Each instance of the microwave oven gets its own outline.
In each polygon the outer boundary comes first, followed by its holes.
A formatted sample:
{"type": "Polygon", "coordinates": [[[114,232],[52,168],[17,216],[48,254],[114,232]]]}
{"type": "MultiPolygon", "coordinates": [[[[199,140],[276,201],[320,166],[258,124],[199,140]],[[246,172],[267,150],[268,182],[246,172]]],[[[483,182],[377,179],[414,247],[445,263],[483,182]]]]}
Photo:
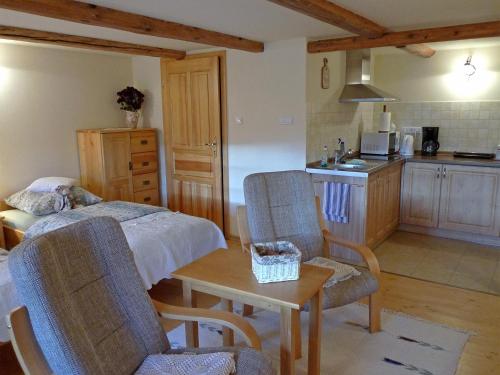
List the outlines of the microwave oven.
{"type": "Polygon", "coordinates": [[[399,140],[399,132],[366,132],[362,134],[361,141],[361,154],[382,155],[390,155],[394,154],[398,152],[400,143],[399,140]]]}

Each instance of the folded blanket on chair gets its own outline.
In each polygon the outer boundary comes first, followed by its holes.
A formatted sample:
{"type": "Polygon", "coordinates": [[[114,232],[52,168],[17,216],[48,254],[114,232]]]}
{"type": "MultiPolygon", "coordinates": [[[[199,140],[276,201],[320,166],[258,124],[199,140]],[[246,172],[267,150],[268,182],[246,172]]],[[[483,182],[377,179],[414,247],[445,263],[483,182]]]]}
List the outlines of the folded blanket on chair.
{"type": "Polygon", "coordinates": [[[337,262],[331,259],[320,257],[316,257],[303,263],[334,269],[335,273],[324,283],[324,288],[327,288],[338,283],[339,282],[347,280],[354,276],[358,276],[362,274],[353,267],[349,265],[337,262]]]}
{"type": "Polygon", "coordinates": [[[215,352],[217,353],[197,354],[192,353],[176,354],[164,354],[148,355],[134,375],[140,375],[163,374],[168,375],[172,374],[179,375],[229,375],[235,373],[236,370],[234,358],[234,354],[229,352],[215,352]]]}

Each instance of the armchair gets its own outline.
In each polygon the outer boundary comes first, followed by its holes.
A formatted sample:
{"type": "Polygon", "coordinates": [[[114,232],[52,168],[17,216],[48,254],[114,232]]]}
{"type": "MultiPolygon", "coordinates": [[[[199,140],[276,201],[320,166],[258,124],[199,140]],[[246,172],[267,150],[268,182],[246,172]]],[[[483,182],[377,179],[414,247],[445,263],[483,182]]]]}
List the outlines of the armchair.
{"type": "MultiPolygon", "coordinates": [[[[282,172],[259,173],[247,176],[244,181],[244,189],[246,205],[237,207],[237,220],[242,250],[249,251],[249,243],[256,242],[287,240],[293,242],[302,252],[304,262],[316,256],[330,257],[329,243],[334,243],[351,249],[361,255],[368,268],[358,268],[360,275],[324,289],[324,309],[342,306],[356,301],[364,297],[369,296],[369,329],[372,334],[381,330],[380,313],[381,308],[379,286],[380,268],[377,260],[371,249],[363,245],[354,243],[334,236],[326,228],[321,210],[319,199],[315,194],[312,180],[309,174],[303,171],[286,171],[282,172]]],[[[246,314],[251,311],[250,307],[245,307],[246,314]]]]}
{"type": "Polygon", "coordinates": [[[230,347],[218,348],[188,349],[189,353],[233,352],[236,364],[236,374],[274,374],[271,364],[259,351],[260,341],[254,329],[242,318],[229,312],[171,306],[157,301],[151,301],[134,264],[133,257],[119,223],[112,218],[100,217],[80,222],[21,243],[9,255],[9,266],[18,292],[24,305],[11,313],[8,319],[13,346],[25,374],[133,374],[148,356],[159,354],[182,354],[186,349],[172,349],[161,325],[161,319],[208,321],[221,324],[240,333],[251,348],[230,347]]]}

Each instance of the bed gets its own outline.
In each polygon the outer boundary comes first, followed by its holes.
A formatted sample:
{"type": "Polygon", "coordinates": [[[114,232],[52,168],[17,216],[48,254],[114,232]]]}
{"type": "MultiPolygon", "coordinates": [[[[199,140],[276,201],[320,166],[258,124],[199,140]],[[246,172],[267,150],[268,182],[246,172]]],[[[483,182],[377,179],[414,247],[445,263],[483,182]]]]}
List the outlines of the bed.
{"type": "MultiPolygon", "coordinates": [[[[168,210],[164,208],[126,202],[116,201],[99,203],[91,206],[65,211],[42,217],[37,217],[18,210],[1,211],[0,216],[4,217],[5,232],[7,240],[13,237],[12,232],[17,236],[30,238],[86,218],[97,216],[112,216],[120,222],[133,253],[136,264],[145,286],[149,289],[160,280],[171,277],[171,272],[218,248],[227,248],[227,244],[221,231],[214,223],[208,220],[168,210]]],[[[9,340],[4,322],[3,315],[14,307],[17,302],[8,272],[4,255],[4,261],[0,263],[0,312],[2,316],[0,323],[0,342],[9,340]]]]}

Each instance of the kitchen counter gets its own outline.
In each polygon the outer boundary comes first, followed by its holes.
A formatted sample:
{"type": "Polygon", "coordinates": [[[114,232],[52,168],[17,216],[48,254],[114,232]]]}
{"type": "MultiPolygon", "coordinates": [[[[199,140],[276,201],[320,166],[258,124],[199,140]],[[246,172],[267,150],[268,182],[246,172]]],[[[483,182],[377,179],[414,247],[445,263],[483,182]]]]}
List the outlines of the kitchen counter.
{"type": "Polygon", "coordinates": [[[343,168],[341,164],[337,164],[329,163],[327,167],[321,167],[319,161],[308,163],[306,167],[306,172],[310,173],[352,177],[364,177],[366,178],[370,175],[390,166],[404,163],[404,159],[399,156],[394,156],[394,158],[390,160],[386,160],[366,159],[361,157],[355,158],[366,161],[367,163],[366,167],[358,169],[351,169],[343,168]]]}
{"type": "Polygon", "coordinates": [[[434,156],[426,156],[419,154],[417,151],[414,156],[405,156],[404,161],[426,163],[445,164],[449,164],[470,166],[474,166],[493,167],[500,168],[500,160],[490,159],[457,158],[453,156],[453,153],[449,152],[440,152],[434,156]]]}

